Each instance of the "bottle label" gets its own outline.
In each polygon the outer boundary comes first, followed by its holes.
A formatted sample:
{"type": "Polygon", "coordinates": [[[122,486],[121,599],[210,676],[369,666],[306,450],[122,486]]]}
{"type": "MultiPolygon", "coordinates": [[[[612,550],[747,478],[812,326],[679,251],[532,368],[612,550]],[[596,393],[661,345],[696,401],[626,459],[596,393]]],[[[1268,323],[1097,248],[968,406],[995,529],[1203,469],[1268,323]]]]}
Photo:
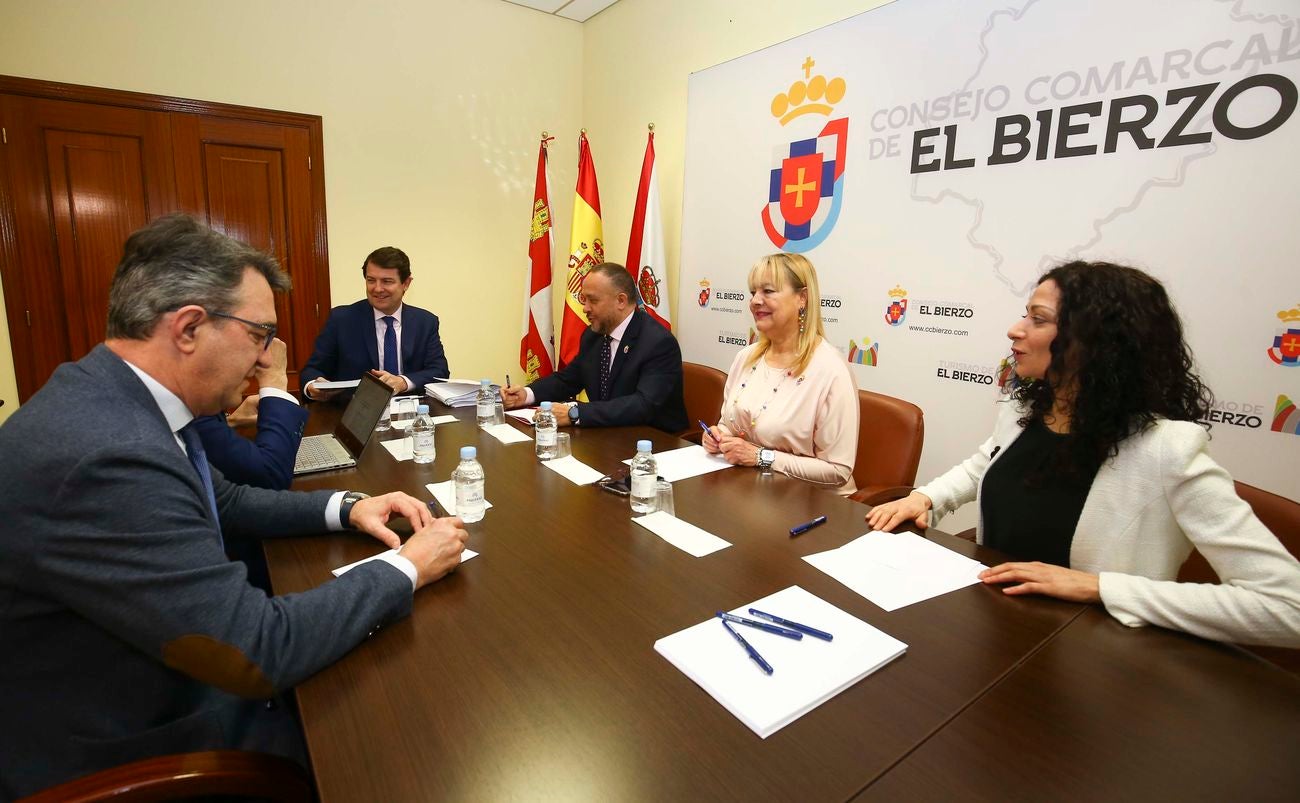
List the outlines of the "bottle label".
{"type": "Polygon", "coordinates": [[[633,474],[631,480],[631,495],[640,498],[646,498],[654,496],[656,492],[655,486],[657,478],[652,474],[633,474]]]}
{"type": "Polygon", "coordinates": [[[432,450],[434,446],[434,437],[432,432],[422,432],[415,434],[413,448],[416,450],[432,450]]]}
{"type": "Polygon", "coordinates": [[[476,407],[477,417],[492,417],[495,413],[495,403],[490,400],[485,402],[478,402],[476,407]]]}
{"type": "Polygon", "coordinates": [[[458,483],[455,489],[457,510],[463,512],[473,511],[482,508],[484,504],[484,483],[473,482],[475,483],[458,483]]]}
{"type": "Polygon", "coordinates": [[[548,447],[555,446],[557,441],[557,431],[554,429],[542,429],[540,428],[536,430],[536,440],[538,445],[548,447]]]}

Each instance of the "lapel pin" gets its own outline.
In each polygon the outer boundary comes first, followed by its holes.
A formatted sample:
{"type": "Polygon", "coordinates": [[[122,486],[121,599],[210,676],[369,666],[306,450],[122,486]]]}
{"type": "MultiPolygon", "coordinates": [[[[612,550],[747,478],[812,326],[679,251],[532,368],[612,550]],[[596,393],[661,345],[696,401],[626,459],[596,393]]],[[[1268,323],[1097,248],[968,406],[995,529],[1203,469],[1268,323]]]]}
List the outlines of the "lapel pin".
{"type": "Polygon", "coordinates": [[[625,345],[623,351],[624,355],[628,354],[628,353],[630,349],[630,345],[625,345]]]}

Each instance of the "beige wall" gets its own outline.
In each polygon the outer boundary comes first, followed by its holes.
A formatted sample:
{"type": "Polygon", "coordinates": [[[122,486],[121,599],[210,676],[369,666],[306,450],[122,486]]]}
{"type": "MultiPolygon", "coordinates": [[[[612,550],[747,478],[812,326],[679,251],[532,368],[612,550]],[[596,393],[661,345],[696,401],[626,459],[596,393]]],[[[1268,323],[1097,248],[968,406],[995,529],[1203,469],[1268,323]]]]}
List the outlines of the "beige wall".
{"type": "MultiPolygon", "coordinates": [[[[341,305],[363,296],[357,264],[374,246],[396,244],[411,254],[416,280],[407,298],[441,316],[444,341],[456,376],[500,376],[516,367],[522,288],[537,136],[543,128],[559,135],[550,160],[559,273],[563,271],[575,177],[577,128],[588,127],[602,191],[608,255],[620,261],[625,256],[632,203],[645,140],[645,122],[656,122],[670,292],[675,306],[688,74],[880,5],[880,0],[623,0],[582,25],[495,0],[414,0],[360,3],[350,0],[0,0],[0,73],[316,114],[324,119],[332,301],[341,305]]],[[[9,400],[0,417],[11,412],[17,396],[7,329],[0,316],[0,397],[9,400]]]]}

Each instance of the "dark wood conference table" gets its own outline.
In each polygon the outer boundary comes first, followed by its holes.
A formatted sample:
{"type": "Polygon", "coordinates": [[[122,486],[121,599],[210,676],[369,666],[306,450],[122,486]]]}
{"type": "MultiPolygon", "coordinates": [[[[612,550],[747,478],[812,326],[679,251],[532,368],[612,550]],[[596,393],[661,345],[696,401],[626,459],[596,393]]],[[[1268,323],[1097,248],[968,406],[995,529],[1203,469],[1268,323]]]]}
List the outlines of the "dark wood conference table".
{"type": "MultiPolygon", "coordinates": [[[[674,483],[677,515],[734,545],[695,559],[631,522],[628,501],[591,486],[579,487],[536,463],[532,443],[504,445],[474,427],[471,408],[437,431],[437,460],[428,466],[396,461],[373,440],[355,469],[300,477],[295,488],[345,488],[377,493],[398,489],[429,500],[424,484],[449,479],[461,445],[477,445],[493,508],[470,531],[469,547],[482,554],[415,595],[412,616],[390,625],[296,690],[321,800],[790,800],[1138,797],[1139,792],[1204,799],[1218,791],[1239,799],[1293,798],[1300,785],[1300,680],[1238,649],[1156,629],[1128,630],[1094,607],[1040,598],[1011,598],[977,585],[888,614],[800,558],[842,545],[866,532],[863,507],[797,480],[736,468],[674,483]],[[759,738],[653,649],[655,640],[791,585],[798,585],[908,644],[905,655],[764,740],[759,738]],[[788,527],[827,514],[828,523],[792,540],[788,527]]],[[[380,551],[373,538],[350,533],[265,542],[276,593],[306,590],[329,580],[331,569],[380,551]]],[[[601,471],[612,471],[647,437],[659,452],[687,444],[650,428],[571,430],[574,457],[601,471]]],[[[932,529],[926,537],[988,564],[1002,559],[992,551],[932,529]]],[[[329,431],[339,410],[316,405],[307,431],[329,431]]]]}

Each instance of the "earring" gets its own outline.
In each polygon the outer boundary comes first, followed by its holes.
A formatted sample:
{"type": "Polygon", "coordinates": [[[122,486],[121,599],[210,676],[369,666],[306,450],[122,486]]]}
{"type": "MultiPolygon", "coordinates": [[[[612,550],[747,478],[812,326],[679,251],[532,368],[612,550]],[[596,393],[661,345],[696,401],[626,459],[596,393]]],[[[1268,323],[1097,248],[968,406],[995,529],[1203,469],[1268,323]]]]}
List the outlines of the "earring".
{"type": "Polygon", "coordinates": [[[801,335],[805,333],[806,321],[806,308],[800,308],[798,313],[799,321],[799,334],[801,335]]]}

